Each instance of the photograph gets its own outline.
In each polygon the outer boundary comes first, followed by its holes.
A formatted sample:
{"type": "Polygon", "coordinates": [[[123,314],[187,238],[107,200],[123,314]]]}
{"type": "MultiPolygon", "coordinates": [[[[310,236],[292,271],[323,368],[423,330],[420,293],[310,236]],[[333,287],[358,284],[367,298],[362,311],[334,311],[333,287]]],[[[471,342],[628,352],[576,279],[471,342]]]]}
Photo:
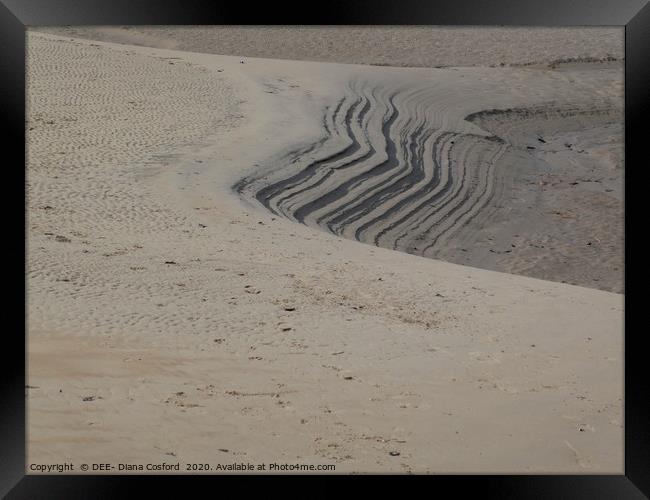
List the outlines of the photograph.
{"type": "Polygon", "coordinates": [[[26,30],[25,117],[26,157],[26,474],[378,474],[624,474],[624,27],[426,26],[87,26],[33,26],[26,30]]]}

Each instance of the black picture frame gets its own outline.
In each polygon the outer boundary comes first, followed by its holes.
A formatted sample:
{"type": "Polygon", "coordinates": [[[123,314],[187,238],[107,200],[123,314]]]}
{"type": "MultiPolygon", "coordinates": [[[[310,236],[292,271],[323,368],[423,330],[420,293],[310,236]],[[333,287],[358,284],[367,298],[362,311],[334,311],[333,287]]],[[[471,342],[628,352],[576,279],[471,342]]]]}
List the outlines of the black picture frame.
{"type": "MultiPolygon", "coordinates": [[[[5,163],[4,173],[9,176],[2,202],[4,213],[12,215],[3,220],[5,240],[10,264],[4,270],[10,321],[3,333],[4,368],[0,383],[0,495],[9,498],[112,498],[128,494],[133,476],[25,476],[25,292],[25,268],[17,265],[21,258],[25,262],[25,212],[19,217],[20,203],[25,208],[25,31],[27,26],[60,25],[207,25],[211,24],[276,25],[411,25],[625,26],[625,165],[632,165],[634,186],[626,174],[625,193],[625,229],[634,216],[628,202],[642,183],[639,179],[645,138],[643,122],[650,109],[650,6],[647,0],[559,0],[546,1],[524,0],[405,0],[395,1],[331,0],[321,9],[270,2],[253,6],[248,3],[199,0],[118,0],[110,2],[95,0],[0,0],[0,95],[3,137],[13,159],[5,163]]],[[[643,498],[650,493],[650,422],[645,351],[642,345],[646,328],[633,328],[626,293],[625,308],[625,475],[433,476],[432,480],[458,489],[479,488],[481,494],[505,499],[516,498],[643,498]]],[[[632,242],[626,231],[626,291],[630,290],[632,242]]],[[[151,478],[168,488],[168,482],[156,476],[151,478]]],[[[203,482],[215,478],[200,476],[203,482]]]]}

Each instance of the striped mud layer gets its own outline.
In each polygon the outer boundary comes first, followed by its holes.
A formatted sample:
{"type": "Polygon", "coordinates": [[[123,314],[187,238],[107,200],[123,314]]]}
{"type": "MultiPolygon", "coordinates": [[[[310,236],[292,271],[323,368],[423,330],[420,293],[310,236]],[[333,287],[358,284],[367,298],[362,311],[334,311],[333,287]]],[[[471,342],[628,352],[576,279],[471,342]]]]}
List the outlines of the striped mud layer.
{"type": "MultiPolygon", "coordinates": [[[[470,113],[458,93],[432,85],[425,87],[380,86],[353,80],[344,96],[324,109],[321,139],[291,150],[274,162],[274,166],[237,183],[233,188],[241,195],[262,205],[272,213],[339,236],[407,253],[499,270],[535,275],[539,262],[531,272],[524,255],[523,261],[514,239],[529,246],[533,235],[550,234],[558,230],[552,219],[536,210],[545,199],[549,204],[554,196],[540,190],[540,179],[558,167],[548,163],[536,146],[547,143],[541,136],[610,125],[621,120],[618,111],[605,101],[587,106],[540,104],[534,106],[484,110],[470,113]]],[[[549,277],[560,281],[561,273],[549,277]]]]}

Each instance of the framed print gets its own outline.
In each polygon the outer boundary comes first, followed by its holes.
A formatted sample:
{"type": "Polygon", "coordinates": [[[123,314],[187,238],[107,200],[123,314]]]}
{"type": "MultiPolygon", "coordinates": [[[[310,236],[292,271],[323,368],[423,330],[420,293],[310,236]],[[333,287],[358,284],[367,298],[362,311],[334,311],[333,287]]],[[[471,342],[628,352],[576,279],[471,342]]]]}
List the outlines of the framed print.
{"type": "Polygon", "coordinates": [[[630,253],[626,221],[643,211],[631,211],[627,165],[641,162],[644,113],[648,106],[650,9],[645,1],[553,2],[423,2],[335,2],[317,14],[276,5],[252,6],[203,2],[3,2],[0,7],[3,120],[7,148],[13,150],[5,220],[9,254],[7,308],[16,325],[5,334],[8,369],[3,381],[1,492],[11,499],[123,495],[133,475],[427,475],[452,486],[472,486],[499,498],[642,498],[650,492],[643,334],[629,322],[630,253]]]}

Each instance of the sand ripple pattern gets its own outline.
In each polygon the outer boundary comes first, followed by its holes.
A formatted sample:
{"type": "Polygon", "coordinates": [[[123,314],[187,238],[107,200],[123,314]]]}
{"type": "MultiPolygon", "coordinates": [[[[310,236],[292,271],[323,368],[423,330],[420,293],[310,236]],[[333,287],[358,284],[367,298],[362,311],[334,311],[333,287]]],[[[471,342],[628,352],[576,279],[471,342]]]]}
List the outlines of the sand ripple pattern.
{"type": "Polygon", "coordinates": [[[209,135],[212,139],[238,125],[238,95],[225,78],[179,59],[168,59],[76,41],[51,40],[30,32],[27,42],[27,201],[28,245],[27,264],[29,328],[74,332],[129,333],[145,328],[152,332],[173,328],[185,332],[203,331],[223,320],[204,313],[206,324],[190,318],[178,304],[191,294],[175,284],[188,282],[186,274],[169,279],[163,262],[180,259],[178,233],[200,243],[207,238],[193,218],[196,214],[184,212],[168,202],[149,180],[164,169],[175,169],[175,157],[182,148],[192,149],[209,135]],[[141,277],[154,266],[160,266],[152,280],[141,277]],[[161,296],[169,296],[169,309],[159,305],[161,296]],[[120,306],[121,298],[129,296],[128,304],[120,306]]]}
{"type": "Polygon", "coordinates": [[[387,248],[431,257],[436,246],[459,231],[469,223],[487,216],[484,209],[498,191],[501,183],[500,160],[509,146],[497,136],[452,131],[442,126],[445,122],[445,110],[434,106],[434,89],[409,89],[395,90],[355,83],[350,84],[350,92],[337,103],[326,109],[323,124],[325,135],[320,141],[287,154],[283,161],[288,166],[261,178],[246,178],[233,187],[240,193],[255,199],[273,213],[345,237],[387,248]]]}

